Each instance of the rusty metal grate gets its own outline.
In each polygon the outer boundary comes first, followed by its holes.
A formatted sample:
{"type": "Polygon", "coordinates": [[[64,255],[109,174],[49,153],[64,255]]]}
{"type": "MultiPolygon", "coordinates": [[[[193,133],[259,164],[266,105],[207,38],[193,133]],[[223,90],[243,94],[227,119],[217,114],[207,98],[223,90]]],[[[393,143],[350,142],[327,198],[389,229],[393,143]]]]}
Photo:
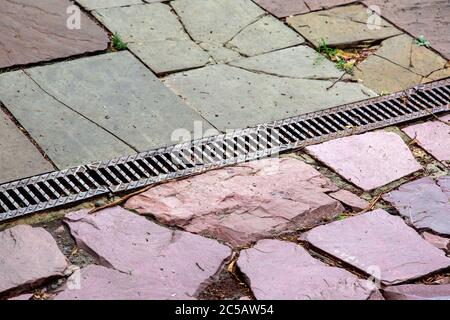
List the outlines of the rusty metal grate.
{"type": "Polygon", "coordinates": [[[32,177],[0,185],[0,221],[17,217],[109,193],[129,190],[176,178],[187,176],[216,168],[266,157],[332,139],[404,122],[437,113],[449,110],[450,94],[450,78],[389,95],[269,123],[231,133],[201,139],[190,142],[110,160],[83,165],[73,168],[32,177]]]}

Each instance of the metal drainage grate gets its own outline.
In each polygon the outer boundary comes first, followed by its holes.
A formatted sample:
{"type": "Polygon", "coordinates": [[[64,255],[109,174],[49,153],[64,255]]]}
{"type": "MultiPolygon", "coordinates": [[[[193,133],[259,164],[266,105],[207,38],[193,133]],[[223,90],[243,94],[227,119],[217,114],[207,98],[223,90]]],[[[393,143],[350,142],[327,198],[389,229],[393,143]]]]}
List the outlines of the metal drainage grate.
{"type": "Polygon", "coordinates": [[[75,202],[103,194],[134,189],[171,179],[182,177],[224,166],[258,159],[332,139],[362,132],[423,117],[435,113],[449,110],[450,94],[450,78],[417,87],[401,92],[356,103],[333,108],[322,111],[259,125],[253,128],[235,131],[231,133],[207,138],[106,161],[94,163],[56,172],[41,175],[0,185],[0,221],[75,202]]]}

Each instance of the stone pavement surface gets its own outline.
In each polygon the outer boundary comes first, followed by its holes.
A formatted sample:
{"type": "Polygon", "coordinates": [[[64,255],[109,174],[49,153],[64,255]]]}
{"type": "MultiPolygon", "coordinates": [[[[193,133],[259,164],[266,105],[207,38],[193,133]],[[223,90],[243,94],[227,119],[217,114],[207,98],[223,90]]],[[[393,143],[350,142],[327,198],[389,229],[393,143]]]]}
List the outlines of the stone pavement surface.
{"type": "MultiPolygon", "coordinates": [[[[326,142],[277,160],[267,159],[213,171],[154,187],[117,206],[92,213],[70,209],[63,219],[51,212],[17,222],[22,225],[0,224],[0,299],[281,299],[449,299],[450,209],[449,135],[447,114],[439,118],[326,142]]],[[[349,0],[320,1],[254,0],[76,0],[83,8],[80,31],[66,29],[68,1],[5,1],[6,9],[0,13],[0,25],[5,31],[0,36],[0,103],[9,111],[0,117],[0,183],[52,169],[28,138],[28,134],[59,169],[174,144],[180,129],[188,138],[199,137],[195,129],[225,131],[324,109],[448,77],[448,6],[445,0],[409,1],[366,0],[364,4],[381,6],[381,29],[374,30],[379,17],[364,6],[349,0]],[[317,53],[324,37],[332,51],[355,60],[355,67],[345,75],[333,57],[317,53]],[[129,48],[121,53],[108,46],[108,34],[118,33],[129,48]],[[415,38],[423,34],[431,47],[418,45],[415,38]],[[67,57],[71,59],[50,63],[43,62],[67,57]]],[[[82,204],[83,208],[103,205],[101,200],[82,204]]]]}
{"type": "Polygon", "coordinates": [[[85,14],[81,13],[79,29],[71,29],[67,28],[68,15],[66,14],[67,8],[73,4],[70,0],[52,0],[32,1],[32,6],[30,0],[3,0],[0,15],[0,44],[2,48],[0,52],[0,68],[21,65],[71,56],[95,51],[106,50],[108,43],[107,33],[85,14]]]}
{"type": "Polygon", "coordinates": [[[364,190],[368,191],[382,186],[422,169],[422,168],[414,158],[407,146],[397,134],[383,131],[377,131],[341,138],[315,145],[305,148],[308,152],[330,167],[346,179],[364,190]]]}
{"type": "Polygon", "coordinates": [[[6,182],[26,177],[48,172],[53,171],[53,166],[41,155],[37,149],[6,115],[0,110],[0,166],[0,183],[6,182]]]}

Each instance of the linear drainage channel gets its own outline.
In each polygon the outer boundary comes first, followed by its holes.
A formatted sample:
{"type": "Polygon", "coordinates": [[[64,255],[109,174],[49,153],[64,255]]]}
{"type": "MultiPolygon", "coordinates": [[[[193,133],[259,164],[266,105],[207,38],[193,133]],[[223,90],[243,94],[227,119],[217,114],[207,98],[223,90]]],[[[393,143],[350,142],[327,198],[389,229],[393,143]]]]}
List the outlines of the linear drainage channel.
{"type": "Polygon", "coordinates": [[[219,135],[116,159],[84,165],[69,169],[45,174],[0,185],[0,221],[1,221],[76,202],[111,192],[115,193],[138,188],[173,179],[187,176],[229,165],[269,157],[284,152],[329,140],[416,119],[449,110],[450,96],[450,79],[445,79],[386,96],[380,97],[304,115],[264,124],[227,134],[219,135]]]}

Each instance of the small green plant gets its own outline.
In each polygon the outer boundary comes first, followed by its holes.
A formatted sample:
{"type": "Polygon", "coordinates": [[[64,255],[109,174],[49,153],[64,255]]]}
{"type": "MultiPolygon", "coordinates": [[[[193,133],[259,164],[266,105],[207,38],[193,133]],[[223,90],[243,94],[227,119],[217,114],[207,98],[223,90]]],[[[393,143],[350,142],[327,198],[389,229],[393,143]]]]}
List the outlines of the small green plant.
{"type": "Polygon", "coordinates": [[[337,220],[345,220],[343,219],[347,218],[347,216],[343,214],[340,214],[337,218],[337,220]]]}
{"type": "Polygon", "coordinates": [[[338,59],[336,65],[336,66],[339,70],[344,71],[352,75],[353,73],[353,69],[354,63],[345,61],[346,60],[341,59],[338,57],[336,58],[338,59]]]}
{"type": "Polygon", "coordinates": [[[120,35],[116,32],[115,32],[112,37],[111,39],[113,48],[119,51],[120,50],[128,49],[127,48],[127,43],[123,42],[120,35]]]}
{"type": "Polygon", "coordinates": [[[322,38],[321,40],[322,42],[318,49],[319,53],[322,53],[326,55],[329,59],[333,60],[337,54],[337,49],[333,48],[330,48],[324,39],[322,38]]]}
{"type": "MultiPolygon", "coordinates": [[[[321,39],[322,43],[318,48],[318,52],[323,55],[327,57],[332,61],[336,63],[336,67],[341,70],[350,74],[353,74],[353,67],[355,63],[354,55],[350,54],[338,49],[329,47],[329,46],[323,38],[321,39]]],[[[316,65],[322,61],[317,58],[314,64],[316,65]]]]}
{"type": "Polygon", "coordinates": [[[416,40],[416,45],[421,46],[430,47],[430,42],[427,40],[426,39],[423,35],[420,35],[416,40]]]}

